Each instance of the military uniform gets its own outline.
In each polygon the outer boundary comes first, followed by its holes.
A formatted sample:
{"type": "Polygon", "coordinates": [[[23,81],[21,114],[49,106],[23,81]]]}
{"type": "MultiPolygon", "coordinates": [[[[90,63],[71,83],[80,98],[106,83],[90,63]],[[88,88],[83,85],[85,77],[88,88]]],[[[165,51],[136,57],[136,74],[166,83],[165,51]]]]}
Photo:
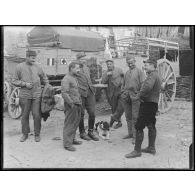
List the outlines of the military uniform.
{"type": "Polygon", "coordinates": [[[113,72],[112,70],[112,75],[107,75],[107,73],[108,71],[105,72],[102,77],[102,83],[104,84],[108,84],[108,86],[105,91],[106,91],[106,96],[109,104],[110,104],[112,111],[112,119],[113,117],[114,121],[121,122],[121,117],[124,111],[123,104],[121,97],[120,98],[121,92],[121,88],[123,81],[124,75],[122,69],[115,67],[114,68],[113,72]]]}
{"type": "Polygon", "coordinates": [[[62,89],[62,96],[64,100],[65,114],[64,126],[63,131],[63,142],[64,148],[70,148],[70,145],[71,147],[75,138],[76,132],[76,131],[79,125],[81,117],[81,112],[82,108],[81,106],[82,102],[81,97],[79,91],[78,82],[75,76],[71,75],[72,74],[67,74],[63,79],[61,83],[62,89]]]}
{"type": "MultiPolygon", "coordinates": [[[[155,117],[158,110],[158,103],[161,86],[161,81],[159,76],[157,70],[154,70],[149,72],[146,79],[143,84],[139,93],[136,98],[140,99],[141,101],[139,112],[139,113],[136,124],[135,123],[136,133],[136,140],[134,150],[132,153],[126,155],[127,158],[132,158],[136,157],[141,156],[141,151],[144,152],[155,154],[156,152],[155,148],[156,130],[155,126],[156,122],[156,118],[155,117]],[[144,135],[143,129],[147,126],[148,128],[148,133],[149,143],[147,148],[142,150],[141,149],[141,145],[143,141],[144,135]]],[[[151,60],[147,60],[146,62],[150,63],[154,63],[156,68],[156,64],[155,61],[151,60]]]]}
{"type": "Polygon", "coordinates": [[[127,71],[124,78],[123,89],[122,95],[121,96],[123,99],[125,113],[126,121],[127,121],[128,133],[129,137],[131,137],[135,138],[136,131],[135,129],[135,125],[137,118],[139,110],[140,102],[139,100],[133,100],[133,96],[134,97],[137,95],[141,88],[141,86],[145,78],[143,71],[136,67],[134,67],[134,68],[127,71]]]}
{"type": "MultiPolygon", "coordinates": [[[[96,141],[100,140],[93,134],[93,133],[95,121],[95,106],[96,102],[95,97],[95,90],[93,86],[92,87],[92,82],[90,76],[90,71],[88,67],[87,66],[80,63],[80,71],[76,77],[78,81],[79,87],[79,91],[81,95],[82,104],[81,119],[79,125],[79,130],[81,138],[88,140],[91,138],[92,139],[96,141]],[[85,108],[87,111],[89,116],[88,119],[88,132],[89,138],[87,135],[86,137],[84,123],[85,108]]],[[[86,55],[82,55],[78,54],[77,57],[78,62],[81,58],[85,56],[86,55]]]]}
{"type": "MultiPolygon", "coordinates": [[[[12,80],[12,84],[18,87],[21,87],[19,96],[20,100],[20,104],[22,108],[22,116],[21,120],[22,126],[22,133],[27,137],[29,132],[30,132],[29,120],[29,116],[31,109],[34,121],[34,126],[35,136],[39,136],[41,128],[41,120],[40,103],[42,90],[41,87],[41,81],[44,85],[49,83],[48,79],[41,67],[36,64],[30,65],[26,62],[23,63],[19,64],[16,66],[16,70],[12,80]],[[33,87],[29,90],[26,86],[26,83],[32,83],[33,87]]],[[[33,53],[33,55],[37,55],[34,52],[33,53]]]]}

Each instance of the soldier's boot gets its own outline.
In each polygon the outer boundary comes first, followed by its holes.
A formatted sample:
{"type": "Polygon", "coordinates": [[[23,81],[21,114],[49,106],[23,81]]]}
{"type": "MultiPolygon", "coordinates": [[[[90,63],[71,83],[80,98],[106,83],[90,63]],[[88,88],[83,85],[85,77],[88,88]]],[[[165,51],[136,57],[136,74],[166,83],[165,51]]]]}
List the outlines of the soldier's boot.
{"type": "Polygon", "coordinates": [[[155,155],[156,153],[155,145],[156,135],[156,130],[155,125],[152,124],[148,126],[148,147],[145,148],[141,150],[141,151],[145,153],[149,153],[155,155]]]}
{"type": "Polygon", "coordinates": [[[133,138],[132,125],[132,121],[128,121],[127,124],[128,132],[128,136],[127,134],[124,138],[123,136],[123,139],[128,139],[133,138]]]}
{"type": "Polygon", "coordinates": [[[20,142],[22,142],[26,141],[27,137],[28,139],[28,134],[23,134],[21,138],[20,137],[20,142]]]}
{"type": "Polygon", "coordinates": [[[126,158],[133,158],[140,157],[141,155],[141,145],[143,141],[144,135],[143,129],[142,131],[137,131],[136,133],[136,137],[134,150],[130,153],[125,155],[126,158]]]}
{"type": "Polygon", "coordinates": [[[84,124],[84,120],[81,120],[79,124],[79,128],[80,136],[81,139],[89,141],[90,140],[92,139],[86,134],[84,124]]]}
{"type": "Polygon", "coordinates": [[[76,151],[76,148],[74,146],[70,145],[71,146],[64,147],[65,149],[72,152],[76,151]]]}
{"type": "Polygon", "coordinates": [[[122,127],[122,125],[121,121],[117,121],[119,122],[114,126],[114,129],[118,129],[118,128],[122,127]]]}
{"type": "Polygon", "coordinates": [[[82,143],[82,141],[76,140],[74,137],[73,141],[73,145],[81,145],[82,143]]]}
{"type": "Polygon", "coordinates": [[[40,135],[35,135],[35,142],[40,142],[40,135]]]}
{"type": "Polygon", "coordinates": [[[111,116],[109,126],[112,127],[115,121],[113,117],[114,116],[111,116]]]}
{"type": "Polygon", "coordinates": [[[85,133],[87,132],[84,132],[80,133],[80,138],[87,141],[91,140],[91,138],[85,133]]]}
{"type": "Polygon", "coordinates": [[[99,141],[99,138],[94,135],[93,133],[93,129],[89,129],[88,131],[88,135],[91,139],[95,141],[99,141]]]}

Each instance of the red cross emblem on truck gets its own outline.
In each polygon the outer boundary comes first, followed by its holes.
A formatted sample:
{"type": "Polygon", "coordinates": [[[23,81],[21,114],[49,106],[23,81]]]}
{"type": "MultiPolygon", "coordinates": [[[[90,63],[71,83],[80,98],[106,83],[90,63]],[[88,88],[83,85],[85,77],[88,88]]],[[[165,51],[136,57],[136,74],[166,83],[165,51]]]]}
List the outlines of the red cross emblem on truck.
{"type": "Polygon", "coordinates": [[[68,64],[67,63],[65,58],[62,58],[61,60],[61,64],[64,65],[68,64]]]}

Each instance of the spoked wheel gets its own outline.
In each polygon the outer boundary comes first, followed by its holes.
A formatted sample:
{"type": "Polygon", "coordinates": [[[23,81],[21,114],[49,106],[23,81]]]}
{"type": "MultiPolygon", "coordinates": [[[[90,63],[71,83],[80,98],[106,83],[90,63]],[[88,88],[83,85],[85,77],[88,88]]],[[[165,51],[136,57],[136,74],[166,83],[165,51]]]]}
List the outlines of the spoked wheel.
{"type": "Polygon", "coordinates": [[[173,102],[174,102],[176,91],[176,76],[173,67],[171,66],[171,62],[165,59],[162,59],[158,60],[158,72],[162,82],[161,87],[161,89],[159,99],[158,106],[160,113],[164,113],[168,111],[171,107],[173,102]]]}
{"type": "Polygon", "coordinates": [[[6,81],[4,81],[4,110],[6,110],[8,103],[9,97],[11,92],[11,88],[8,82],[6,81]]]}
{"type": "Polygon", "coordinates": [[[22,111],[21,107],[19,103],[19,88],[15,88],[12,92],[9,99],[8,110],[8,112],[11,118],[16,119],[17,119],[22,115],[22,111]]]}

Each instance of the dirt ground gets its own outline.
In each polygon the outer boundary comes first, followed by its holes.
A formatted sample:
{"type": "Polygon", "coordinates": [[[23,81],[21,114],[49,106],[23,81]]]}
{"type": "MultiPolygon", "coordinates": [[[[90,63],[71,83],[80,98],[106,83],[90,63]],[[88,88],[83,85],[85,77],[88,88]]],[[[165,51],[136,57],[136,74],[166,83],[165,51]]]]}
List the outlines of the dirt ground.
{"type": "MultiPolygon", "coordinates": [[[[172,108],[168,113],[159,115],[157,118],[157,136],[156,145],[157,153],[155,156],[148,154],[142,154],[142,158],[127,159],[123,156],[133,150],[133,146],[130,141],[121,138],[127,134],[127,128],[124,115],[122,116],[123,127],[117,130],[111,129],[111,141],[105,141],[101,140],[97,142],[93,141],[83,141],[83,145],[76,146],[77,150],[76,152],[70,152],[63,149],[62,140],[62,133],[64,118],[64,113],[58,110],[54,110],[51,112],[51,116],[46,122],[42,122],[41,143],[34,142],[32,117],[31,120],[31,133],[28,140],[23,143],[19,142],[21,135],[20,124],[20,120],[13,120],[4,112],[4,168],[183,168],[189,168],[189,146],[192,142],[192,102],[179,101],[175,101],[172,108]]],[[[103,119],[109,121],[109,111],[104,104],[104,110],[97,113],[96,121],[99,121],[103,119]]],[[[142,145],[143,147],[147,146],[147,129],[145,129],[145,138],[142,145]]],[[[80,139],[77,132],[78,139],[80,139]]]]}

